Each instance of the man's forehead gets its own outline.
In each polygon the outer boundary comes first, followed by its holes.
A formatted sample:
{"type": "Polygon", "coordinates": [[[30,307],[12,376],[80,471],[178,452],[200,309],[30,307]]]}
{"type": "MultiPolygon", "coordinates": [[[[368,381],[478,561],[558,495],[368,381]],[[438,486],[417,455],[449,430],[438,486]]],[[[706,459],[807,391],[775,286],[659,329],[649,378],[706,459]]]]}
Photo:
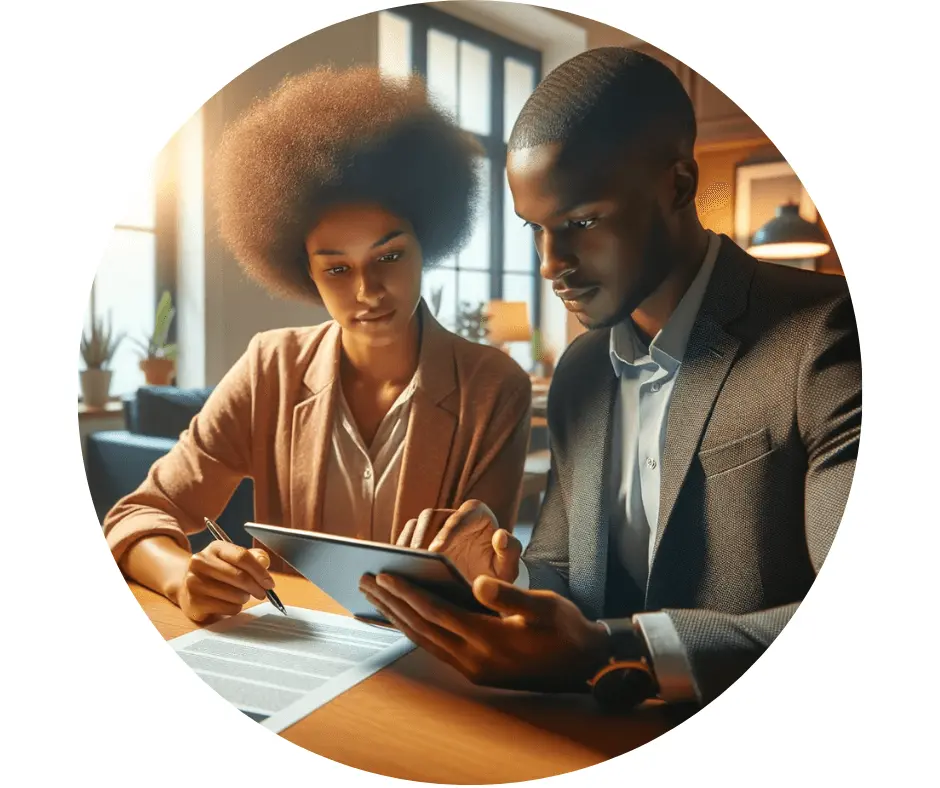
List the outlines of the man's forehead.
{"type": "Polygon", "coordinates": [[[559,211],[579,204],[608,198],[622,165],[613,156],[589,155],[579,156],[563,149],[556,144],[511,151],[507,161],[509,179],[517,202],[539,201],[556,203],[559,211]]]}

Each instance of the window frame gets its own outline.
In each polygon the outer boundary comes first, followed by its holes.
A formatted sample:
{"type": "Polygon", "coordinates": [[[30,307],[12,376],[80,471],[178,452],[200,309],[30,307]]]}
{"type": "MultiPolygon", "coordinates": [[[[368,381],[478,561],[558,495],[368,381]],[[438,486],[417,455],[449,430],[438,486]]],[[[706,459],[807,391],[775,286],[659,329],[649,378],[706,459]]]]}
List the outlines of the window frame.
{"type": "MultiPolygon", "coordinates": [[[[538,51],[442,11],[422,4],[385,9],[387,13],[396,15],[411,22],[411,69],[427,80],[427,40],[429,30],[434,29],[485,49],[490,53],[491,62],[490,105],[491,134],[487,136],[473,133],[490,161],[489,205],[490,219],[490,293],[493,300],[503,299],[503,274],[525,275],[525,271],[504,271],[504,189],[507,149],[504,139],[504,63],[506,58],[512,58],[532,67],[536,87],[542,78],[542,54],[538,51]]],[[[541,325],[542,293],[538,256],[533,243],[532,250],[532,313],[531,318],[533,330],[541,325]]],[[[462,268],[455,263],[456,271],[481,271],[475,268],[462,268]]],[[[459,275],[456,296],[458,308],[460,303],[459,275]]]]}
{"type": "MultiPolygon", "coordinates": [[[[132,232],[151,235],[154,243],[154,255],[155,299],[151,309],[154,317],[163,292],[169,292],[175,306],[177,302],[177,260],[179,196],[175,188],[178,165],[178,157],[174,139],[158,154],[154,162],[153,190],[154,210],[151,226],[117,223],[112,227],[112,232],[132,232]]],[[[96,290],[97,272],[89,290],[88,311],[89,318],[96,316],[98,307],[96,290]]],[[[173,320],[169,328],[167,343],[177,342],[177,319],[173,320]]],[[[115,402],[121,396],[111,394],[108,399],[115,402]]],[[[84,400],[79,392],[78,403],[84,400]]]]}

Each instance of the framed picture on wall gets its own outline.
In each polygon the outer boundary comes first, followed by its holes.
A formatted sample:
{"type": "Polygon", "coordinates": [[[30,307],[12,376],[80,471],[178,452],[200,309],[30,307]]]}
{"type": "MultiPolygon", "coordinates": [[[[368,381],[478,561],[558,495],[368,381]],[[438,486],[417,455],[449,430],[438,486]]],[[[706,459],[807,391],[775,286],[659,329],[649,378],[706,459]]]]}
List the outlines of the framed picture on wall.
{"type": "MultiPolygon", "coordinates": [[[[735,240],[742,248],[747,249],[755,232],[763,225],[775,217],[778,207],[789,202],[798,203],[800,216],[811,223],[817,223],[817,209],[790,165],[785,160],[771,161],[743,162],[735,168],[734,229],[735,240]]],[[[775,260],[771,262],[810,270],[814,270],[816,266],[813,259],[801,260],[775,260]]]]}

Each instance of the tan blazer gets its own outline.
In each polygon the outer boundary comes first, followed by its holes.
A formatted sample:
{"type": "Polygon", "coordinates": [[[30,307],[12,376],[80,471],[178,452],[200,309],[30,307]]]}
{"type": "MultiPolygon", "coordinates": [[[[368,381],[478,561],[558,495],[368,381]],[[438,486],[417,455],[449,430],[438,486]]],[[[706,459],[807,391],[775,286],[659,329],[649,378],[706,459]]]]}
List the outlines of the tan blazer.
{"type": "MultiPolygon", "coordinates": [[[[132,543],[148,535],[167,535],[189,550],[187,535],[203,530],[203,517],[217,518],[244,477],[254,480],[255,518],[258,522],[308,530],[320,530],[332,422],[339,389],[340,326],[332,321],[315,327],[274,330],[255,335],[246,352],[222,380],[172,450],[154,464],[141,487],[118,502],[105,518],[103,530],[117,562],[132,543]]],[[[498,349],[472,343],[444,329],[421,302],[422,339],[412,413],[408,431],[390,541],[395,542],[406,522],[426,508],[455,508],[470,498],[481,499],[493,509],[501,523],[511,528],[516,517],[530,432],[531,382],[519,365],[498,349]]],[[[285,569],[279,561],[271,569],[285,569]]]]}

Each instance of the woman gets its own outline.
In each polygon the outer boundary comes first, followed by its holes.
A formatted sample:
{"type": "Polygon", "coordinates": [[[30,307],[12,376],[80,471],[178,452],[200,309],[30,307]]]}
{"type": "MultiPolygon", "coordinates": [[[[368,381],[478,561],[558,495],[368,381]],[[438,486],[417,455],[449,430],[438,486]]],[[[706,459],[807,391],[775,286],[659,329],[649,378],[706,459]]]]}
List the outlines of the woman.
{"type": "Polygon", "coordinates": [[[471,343],[441,328],[420,297],[422,265],[453,254],[468,239],[476,190],[476,149],[470,138],[428,102],[420,80],[390,81],[371,68],[338,72],[327,68],[287,80],[228,129],[218,155],[216,194],[220,233],[246,271],[272,292],[324,305],[333,320],[319,326],[268,331],[256,336],[170,453],[156,463],[139,489],[114,505],[103,528],[113,554],[127,576],[169,598],[195,621],[238,612],[251,595],[261,599],[272,585],[267,554],[217,542],[193,556],[186,535],[203,530],[204,517],[217,518],[243,477],[254,479],[256,521],[386,542],[413,540],[404,527],[426,508],[453,509],[470,498],[489,504],[500,522],[514,522],[528,443],[532,385],[523,370],[500,350],[471,343]]]}

